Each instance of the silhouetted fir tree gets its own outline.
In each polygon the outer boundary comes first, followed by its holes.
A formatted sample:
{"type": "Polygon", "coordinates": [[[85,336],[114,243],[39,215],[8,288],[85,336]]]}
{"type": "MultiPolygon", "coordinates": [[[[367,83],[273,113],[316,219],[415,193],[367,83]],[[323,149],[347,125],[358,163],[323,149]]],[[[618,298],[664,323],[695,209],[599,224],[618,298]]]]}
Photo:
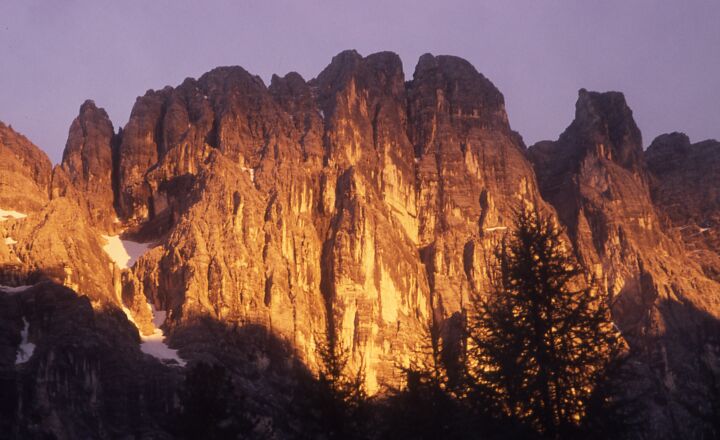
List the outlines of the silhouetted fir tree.
{"type": "Polygon", "coordinates": [[[600,292],[594,281],[565,249],[561,232],[550,219],[533,210],[523,208],[517,212],[513,230],[503,240],[497,251],[498,264],[492,278],[493,287],[489,294],[475,298],[477,309],[469,324],[468,369],[473,381],[473,394],[482,402],[493,402],[492,408],[498,417],[509,416],[533,428],[547,438],[558,438],[575,432],[586,414],[586,406],[598,381],[609,364],[622,350],[623,345],[612,323],[607,299],[600,292]]]}
{"type": "MultiPolygon", "coordinates": [[[[367,393],[364,386],[365,380],[364,365],[354,372],[349,370],[349,360],[350,352],[335,335],[331,335],[326,338],[327,343],[319,343],[317,349],[320,359],[320,368],[316,392],[311,401],[319,419],[320,426],[327,438],[336,439],[366,438],[368,411],[367,393]]],[[[316,340],[323,341],[322,337],[316,340]]]]}
{"type": "Polygon", "coordinates": [[[456,399],[431,372],[412,368],[404,369],[407,382],[405,388],[398,390],[391,390],[390,395],[380,407],[381,421],[382,419],[380,438],[387,439],[455,439],[470,438],[471,431],[468,426],[472,419],[468,416],[468,412],[460,400],[456,399]]]}
{"type": "Polygon", "coordinates": [[[467,378],[465,374],[467,359],[464,355],[464,343],[453,340],[453,354],[458,356],[452,360],[450,367],[444,363],[447,357],[441,354],[438,328],[431,324],[426,335],[426,342],[415,356],[416,361],[409,367],[398,367],[407,380],[402,388],[389,388],[386,397],[379,406],[380,418],[380,439],[531,439],[536,437],[533,431],[527,429],[505,416],[498,416],[487,410],[491,402],[483,402],[468,394],[467,378]]]}
{"type": "Polygon", "coordinates": [[[701,365],[701,375],[706,379],[705,383],[707,387],[707,406],[708,410],[704,418],[706,427],[704,428],[707,433],[707,438],[711,438],[720,439],[720,374],[716,366],[714,370],[709,364],[714,361],[708,359],[703,359],[701,365]]]}
{"type": "Polygon", "coordinates": [[[690,393],[681,394],[676,396],[677,401],[693,418],[698,438],[720,439],[720,369],[717,361],[720,348],[716,341],[720,335],[720,330],[715,323],[712,335],[703,338],[706,342],[705,346],[698,350],[698,370],[700,381],[693,386],[690,393]]]}
{"type": "Polygon", "coordinates": [[[414,355],[415,362],[409,367],[397,366],[406,381],[403,387],[389,387],[386,393],[386,397],[379,406],[380,422],[380,438],[387,439],[409,438],[418,439],[434,439],[438,438],[451,439],[468,438],[468,423],[472,420],[468,416],[468,411],[450,389],[447,368],[443,363],[439,345],[438,330],[433,321],[426,330],[423,344],[414,355]]]}
{"type": "Polygon", "coordinates": [[[606,367],[597,373],[592,393],[584,402],[585,416],[582,420],[577,430],[577,436],[588,440],[597,439],[604,439],[625,438],[632,435],[633,430],[639,429],[644,417],[641,401],[648,398],[649,390],[643,386],[644,381],[635,364],[639,362],[639,355],[633,348],[628,350],[610,359],[606,367]]]}
{"type": "Polygon", "coordinates": [[[180,420],[181,436],[188,439],[229,439],[244,438],[252,432],[253,425],[245,411],[242,400],[235,395],[232,381],[226,369],[220,365],[201,362],[190,368],[186,374],[185,383],[180,395],[182,408],[180,420]]]}

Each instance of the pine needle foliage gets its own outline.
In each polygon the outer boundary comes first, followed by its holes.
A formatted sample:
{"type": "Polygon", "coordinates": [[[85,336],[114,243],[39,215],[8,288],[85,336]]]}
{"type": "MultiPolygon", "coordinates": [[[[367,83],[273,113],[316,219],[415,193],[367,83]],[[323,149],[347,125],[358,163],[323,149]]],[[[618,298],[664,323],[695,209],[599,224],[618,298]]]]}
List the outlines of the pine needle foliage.
{"type": "Polygon", "coordinates": [[[562,232],[551,219],[535,210],[524,208],[517,212],[513,230],[503,239],[496,252],[497,264],[493,272],[491,291],[475,298],[476,310],[469,323],[468,370],[473,382],[473,391],[484,402],[492,402],[499,417],[510,416],[533,428],[542,435],[551,438],[564,437],[578,427],[586,414],[586,406],[593,393],[594,386],[604,373],[605,368],[622,350],[623,345],[620,336],[612,322],[606,294],[602,295],[595,280],[583,269],[566,249],[562,232]]]}

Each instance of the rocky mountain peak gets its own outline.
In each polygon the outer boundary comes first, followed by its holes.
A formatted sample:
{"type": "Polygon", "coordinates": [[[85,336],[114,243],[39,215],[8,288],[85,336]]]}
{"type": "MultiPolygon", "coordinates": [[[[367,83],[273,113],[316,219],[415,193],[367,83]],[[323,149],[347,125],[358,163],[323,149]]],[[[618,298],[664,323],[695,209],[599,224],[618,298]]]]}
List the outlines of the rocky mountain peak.
{"type": "Polygon", "coordinates": [[[299,73],[295,72],[290,72],[283,77],[276,75],[272,76],[271,83],[268,89],[270,93],[276,101],[283,109],[294,117],[296,124],[302,125],[303,128],[309,129],[313,119],[319,119],[319,116],[313,90],[299,73]]]}
{"type": "Polygon", "coordinates": [[[24,167],[29,169],[30,173],[30,177],[45,185],[49,184],[49,178],[52,165],[46,153],[36,146],[27,138],[13,129],[11,125],[7,125],[0,121],[0,145],[19,160],[21,161],[24,167]]]}
{"type": "Polygon", "coordinates": [[[0,174],[0,208],[9,209],[19,211],[39,209],[47,200],[51,177],[52,165],[47,155],[24,136],[15,131],[12,127],[0,122],[0,174]]]}
{"type": "Polygon", "coordinates": [[[366,99],[371,100],[367,103],[372,104],[372,100],[384,96],[390,96],[401,97],[404,92],[404,74],[401,60],[397,54],[390,52],[381,52],[362,57],[355,50],[340,52],[332,61],[310,84],[318,87],[319,104],[328,115],[333,113],[338,99],[344,99],[350,106],[363,100],[363,90],[368,94],[366,99]]]}
{"type": "Polygon", "coordinates": [[[262,79],[257,75],[253,75],[241,66],[222,66],[211,70],[200,77],[197,81],[211,92],[215,91],[219,92],[223,89],[265,89],[266,87],[262,79]]]}
{"type": "Polygon", "coordinates": [[[111,152],[112,148],[111,141],[114,134],[114,129],[105,109],[97,107],[93,100],[86,100],[81,106],[77,117],[72,122],[63,154],[62,165],[70,175],[74,181],[88,180],[93,172],[97,172],[101,168],[109,168],[111,160],[111,152]]]}
{"type": "Polygon", "coordinates": [[[436,100],[446,100],[449,105],[446,111],[458,117],[470,117],[483,119],[483,123],[500,126],[507,125],[507,118],[504,107],[504,97],[491,81],[477,71],[473,65],[463,58],[445,55],[436,56],[426,53],[420,57],[414,73],[410,88],[420,92],[425,89],[441,91],[443,96],[437,95],[436,100]]]}
{"type": "Polygon", "coordinates": [[[656,171],[662,170],[676,166],[678,160],[683,161],[685,157],[691,153],[691,143],[689,137],[684,133],[674,132],[672,133],[662,134],[654,139],[646,151],[645,156],[649,167],[656,171]]]}
{"type": "Polygon", "coordinates": [[[340,78],[354,71],[357,66],[362,62],[363,58],[356,50],[345,50],[334,56],[328,66],[323,69],[317,78],[317,82],[325,84],[339,82],[340,78]]]}
{"type": "Polygon", "coordinates": [[[101,118],[107,118],[107,112],[102,108],[98,108],[94,100],[90,99],[86,99],[80,107],[79,114],[82,117],[89,117],[85,115],[91,115],[95,113],[99,113],[101,118]]]}
{"type": "Polygon", "coordinates": [[[707,274],[714,279],[720,280],[720,201],[720,141],[710,140],[694,143],[683,133],[675,132],[658,136],[647,149],[646,156],[647,164],[652,176],[650,183],[653,200],[660,211],[668,221],[668,226],[680,235],[688,248],[707,274]]]}
{"type": "Polygon", "coordinates": [[[275,74],[272,75],[271,79],[271,83],[268,89],[275,89],[284,88],[287,93],[291,94],[302,89],[307,86],[306,82],[302,76],[298,73],[293,71],[286,74],[285,76],[281,77],[275,74]]]}
{"type": "MultiPolygon", "coordinates": [[[[113,125],[104,109],[97,107],[94,101],[88,100],[81,105],[78,115],[71,124],[60,167],[74,187],[82,194],[87,203],[91,219],[107,229],[111,227],[115,215],[113,206],[114,198],[112,177],[113,173],[113,147],[115,140],[113,125]]],[[[59,175],[55,180],[56,193],[65,194],[68,190],[59,175]]]]}
{"type": "Polygon", "coordinates": [[[580,88],[576,105],[575,119],[564,135],[574,137],[577,148],[582,149],[578,153],[590,153],[610,160],[626,168],[638,169],[641,165],[643,150],[641,133],[634,120],[632,112],[622,92],[595,92],[580,88]]]}
{"type": "Polygon", "coordinates": [[[416,155],[423,155],[427,150],[427,146],[435,142],[438,134],[443,132],[435,129],[439,126],[452,127],[456,142],[462,145],[467,144],[467,138],[480,131],[490,131],[514,138],[513,143],[519,148],[523,148],[517,136],[512,135],[504,105],[504,97],[492,83],[480,73],[466,60],[452,56],[436,56],[426,54],[420,57],[411,81],[407,85],[409,118],[417,122],[409,127],[409,135],[415,147],[416,155]]]}
{"type": "MultiPolygon", "coordinates": [[[[589,169],[595,164],[616,171],[625,170],[640,177],[639,184],[644,185],[646,171],[644,161],[641,134],[623,94],[619,92],[595,92],[580,88],[576,105],[575,118],[556,141],[541,141],[530,147],[528,153],[534,163],[541,185],[545,190],[547,198],[560,187],[569,188],[569,179],[584,168],[589,169]]],[[[574,199],[566,194],[558,195],[557,203],[568,205],[574,199]]],[[[564,208],[559,210],[561,214],[568,211],[564,208]]],[[[572,224],[575,220],[565,219],[572,224]]],[[[569,210],[578,209],[576,205],[569,210]]]]}

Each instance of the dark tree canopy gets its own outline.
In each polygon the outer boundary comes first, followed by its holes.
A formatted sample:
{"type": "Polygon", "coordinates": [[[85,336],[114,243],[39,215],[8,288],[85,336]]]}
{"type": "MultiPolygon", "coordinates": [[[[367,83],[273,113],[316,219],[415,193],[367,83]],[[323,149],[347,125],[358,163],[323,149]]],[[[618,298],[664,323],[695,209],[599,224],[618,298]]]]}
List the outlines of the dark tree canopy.
{"type": "Polygon", "coordinates": [[[616,358],[623,346],[619,335],[612,322],[606,296],[601,293],[595,280],[582,268],[568,251],[560,230],[551,219],[536,211],[521,209],[517,214],[513,231],[504,238],[497,251],[497,266],[494,271],[491,291],[476,298],[476,312],[469,322],[468,373],[474,383],[474,392],[493,404],[498,416],[510,416],[524,422],[545,436],[558,437],[577,428],[586,415],[586,409],[595,388],[610,361],[616,358]]]}
{"type": "MultiPolygon", "coordinates": [[[[365,389],[365,378],[364,369],[361,365],[358,371],[351,371],[348,366],[350,354],[350,350],[346,348],[332,331],[325,339],[327,343],[319,342],[317,350],[320,361],[320,369],[317,382],[311,403],[324,435],[331,439],[342,439],[365,438],[364,432],[368,429],[367,422],[368,399],[365,389]]],[[[324,341],[320,336],[317,341],[324,341]]]]}
{"type": "Polygon", "coordinates": [[[243,399],[236,395],[232,380],[227,370],[221,364],[211,364],[200,362],[189,369],[186,376],[184,387],[180,396],[182,407],[180,422],[183,437],[191,439],[199,438],[210,439],[220,439],[243,438],[252,432],[253,425],[243,404],[243,399]]]}

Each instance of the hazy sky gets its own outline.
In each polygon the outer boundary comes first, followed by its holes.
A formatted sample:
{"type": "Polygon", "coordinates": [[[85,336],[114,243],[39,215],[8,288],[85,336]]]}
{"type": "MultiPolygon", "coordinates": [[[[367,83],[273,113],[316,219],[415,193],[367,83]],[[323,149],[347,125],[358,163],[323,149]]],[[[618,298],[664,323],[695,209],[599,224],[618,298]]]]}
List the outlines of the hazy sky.
{"type": "Polygon", "coordinates": [[[624,91],[647,144],[659,133],[684,130],[693,141],[720,137],[720,0],[541,0],[453,1],[449,0],[383,1],[298,0],[294,1],[208,1],[148,0],[144,1],[0,0],[0,118],[47,151],[55,163],[60,160],[70,124],[84,99],[92,99],[107,110],[116,128],[126,123],[136,96],[167,85],[178,85],[185,77],[197,77],[217,65],[240,65],[268,81],[272,73],[284,74],[294,69],[308,79],[315,77],[339,51],[353,47],[364,55],[385,49],[399,53],[409,79],[421,53],[458,55],[469,60],[503,91],[512,126],[531,144],[541,139],[555,139],[572,119],[578,88],[624,91]]]}

